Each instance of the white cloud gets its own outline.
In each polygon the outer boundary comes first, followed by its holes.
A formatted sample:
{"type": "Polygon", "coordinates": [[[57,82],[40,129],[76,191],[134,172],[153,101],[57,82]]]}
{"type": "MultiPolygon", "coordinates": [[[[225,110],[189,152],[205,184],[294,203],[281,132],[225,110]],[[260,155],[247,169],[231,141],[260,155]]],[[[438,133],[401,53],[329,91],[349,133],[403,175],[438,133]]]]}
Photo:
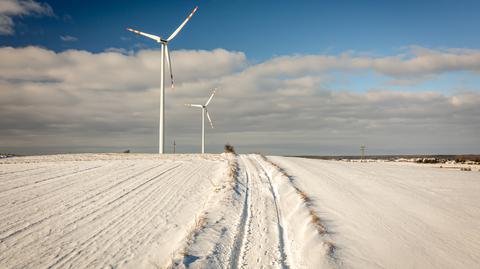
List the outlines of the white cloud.
{"type": "Polygon", "coordinates": [[[356,56],[350,53],[341,55],[337,57],[325,55],[302,55],[277,57],[254,67],[248,71],[262,76],[269,75],[275,75],[296,76],[300,74],[324,72],[330,70],[341,70],[345,71],[352,70],[371,69],[380,74],[389,76],[393,78],[400,78],[411,77],[420,78],[427,75],[440,74],[447,72],[462,71],[480,72],[480,50],[453,49],[447,50],[436,50],[422,49],[415,47],[406,53],[399,55],[387,57],[376,57],[356,56]]]}
{"type": "Polygon", "coordinates": [[[411,52],[403,57],[390,57],[373,61],[372,67],[379,72],[393,76],[409,76],[409,77],[422,75],[442,73],[456,71],[480,71],[480,51],[474,50],[461,50],[457,49],[449,50],[434,50],[415,47],[411,52]]]}
{"type": "Polygon", "coordinates": [[[67,35],[63,36],[60,36],[60,39],[65,42],[73,42],[78,41],[78,38],[73,36],[67,35]]]}
{"type": "Polygon", "coordinates": [[[5,35],[14,33],[13,32],[13,28],[14,24],[12,19],[11,18],[11,17],[4,15],[0,13],[0,35],[5,35]]]}
{"type": "Polygon", "coordinates": [[[10,35],[14,34],[14,24],[13,17],[34,15],[41,16],[53,16],[54,14],[52,9],[47,3],[43,3],[32,0],[2,0],[0,3],[0,35],[10,35]]]}
{"type": "MultiPolygon", "coordinates": [[[[231,142],[242,151],[263,151],[279,154],[309,153],[328,154],[356,153],[359,144],[368,144],[370,152],[387,153],[476,152],[480,150],[479,132],[480,98],[478,91],[447,94],[432,91],[404,92],[387,88],[358,92],[348,89],[338,89],[330,85],[328,72],[332,70],[343,72],[346,76],[358,70],[374,70],[390,78],[404,80],[461,70],[476,72],[477,67],[461,60],[466,55],[474,58],[479,52],[475,50],[456,50],[425,52],[411,51],[410,55],[371,58],[349,54],[338,56],[319,55],[278,57],[259,64],[250,64],[243,53],[219,49],[211,51],[172,51],[172,61],[177,84],[175,90],[167,89],[167,143],[176,139],[179,150],[195,150],[198,143],[200,114],[195,110],[185,108],[182,104],[204,102],[213,86],[220,90],[209,108],[217,128],[208,131],[208,145],[218,151],[223,143],[231,142]],[[394,72],[388,62],[398,67],[394,72]],[[428,54],[429,64],[422,60],[428,54]]],[[[136,53],[111,49],[102,53],[73,50],[58,53],[37,47],[16,48],[2,47],[0,51],[0,133],[3,143],[17,150],[34,151],[93,151],[131,149],[138,151],[155,150],[158,132],[158,114],[159,52],[155,50],[142,50],[136,53]]]]}

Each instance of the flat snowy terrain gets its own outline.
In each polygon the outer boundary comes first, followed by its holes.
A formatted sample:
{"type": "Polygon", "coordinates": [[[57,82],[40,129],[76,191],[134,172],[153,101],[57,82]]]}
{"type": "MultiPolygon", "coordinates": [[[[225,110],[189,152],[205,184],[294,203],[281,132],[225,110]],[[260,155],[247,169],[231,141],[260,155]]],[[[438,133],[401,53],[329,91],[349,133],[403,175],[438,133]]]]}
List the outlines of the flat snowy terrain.
{"type": "Polygon", "coordinates": [[[167,155],[163,156],[144,154],[75,154],[8,158],[0,160],[0,268],[301,268],[475,268],[480,262],[480,173],[402,163],[353,163],[251,155],[167,155]]]}
{"type": "Polygon", "coordinates": [[[62,155],[56,156],[13,158],[2,160],[0,167],[0,268],[101,268],[109,266],[155,267],[160,266],[170,257],[178,244],[183,241],[197,214],[202,211],[204,205],[212,191],[209,178],[212,182],[222,177],[227,167],[225,161],[217,156],[196,157],[192,156],[180,156],[172,158],[149,157],[154,155],[62,155]]]}
{"type": "Polygon", "coordinates": [[[365,163],[353,162],[326,161],[298,158],[269,157],[287,171],[314,201],[321,218],[326,220],[333,241],[337,249],[336,255],[342,266],[348,268],[480,268],[480,173],[477,168],[470,172],[415,164],[379,162],[365,163]]]}

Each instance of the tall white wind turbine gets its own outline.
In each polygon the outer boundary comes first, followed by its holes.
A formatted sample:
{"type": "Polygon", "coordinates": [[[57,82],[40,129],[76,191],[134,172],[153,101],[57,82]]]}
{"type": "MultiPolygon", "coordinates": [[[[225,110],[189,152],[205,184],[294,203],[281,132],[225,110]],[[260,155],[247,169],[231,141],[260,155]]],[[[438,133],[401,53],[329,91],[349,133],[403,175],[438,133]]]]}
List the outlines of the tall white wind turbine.
{"type": "Polygon", "coordinates": [[[193,107],[197,107],[202,109],[202,142],[201,140],[202,146],[202,153],[205,153],[205,115],[206,115],[210,124],[211,128],[214,128],[210,115],[209,115],[207,107],[215,95],[216,89],[214,89],[211,94],[209,98],[204,105],[196,104],[185,104],[186,106],[193,107]]]}
{"type": "Polygon", "coordinates": [[[159,134],[159,154],[164,154],[164,142],[165,128],[164,130],[165,122],[165,86],[164,79],[165,57],[170,71],[171,85],[173,89],[174,84],[170,54],[168,48],[168,43],[175,38],[175,37],[182,29],[190,19],[199,7],[195,7],[189,15],[183,22],[167,39],[163,39],[159,36],[154,35],[142,32],[129,28],[127,30],[146,37],[151,39],[161,44],[161,67],[160,86],[161,84],[160,93],[160,111],[159,134]]]}

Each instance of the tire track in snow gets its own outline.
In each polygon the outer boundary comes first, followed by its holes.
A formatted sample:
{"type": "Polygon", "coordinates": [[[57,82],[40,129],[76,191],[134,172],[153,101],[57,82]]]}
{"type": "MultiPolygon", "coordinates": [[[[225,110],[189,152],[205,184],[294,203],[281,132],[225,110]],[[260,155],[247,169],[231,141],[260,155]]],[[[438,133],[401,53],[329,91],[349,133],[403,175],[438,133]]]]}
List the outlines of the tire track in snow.
{"type": "MultiPolygon", "coordinates": [[[[172,174],[168,177],[159,181],[160,184],[153,189],[143,198],[141,202],[137,202],[132,210],[133,214],[124,214],[120,219],[119,217],[118,229],[115,229],[115,236],[109,237],[102,243],[102,247],[96,250],[105,252],[110,249],[115,249],[117,250],[110,255],[119,257],[121,253],[125,253],[125,250],[118,247],[124,245],[128,242],[132,242],[135,237],[137,241],[144,242],[137,246],[137,249],[148,243],[145,237],[140,236],[146,226],[156,217],[155,213],[164,210],[166,206],[170,206],[174,211],[179,201],[176,197],[183,191],[177,187],[174,191],[157,198],[153,195],[159,192],[158,191],[175,182],[179,169],[174,169],[177,173],[172,174]],[[135,215],[134,222],[127,221],[133,217],[129,215],[135,215]]],[[[87,267],[98,267],[99,264],[95,264],[95,256],[82,257],[81,255],[78,255],[69,260],[70,264],[74,264],[80,259],[86,263],[88,263],[87,267]]],[[[183,185],[197,173],[198,167],[194,167],[189,170],[187,175],[184,176],[179,184],[183,185]]],[[[104,234],[113,233],[111,229],[107,229],[104,234]]],[[[103,264],[103,266],[107,266],[109,264],[103,264]]]]}
{"type": "Polygon", "coordinates": [[[28,192],[29,190],[33,189],[37,190],[42,187],[49,186],[53,183],[59,182],[59,180],[51,181],[46,184],[37,184],[41,181],[51,178],[59,178],[64,180],[68,180],[68,174],[72,174],[83,168],[76,164],[74,165],[70,164],[68,165],[60,166],[56,165],[44,166],[44,170],[38,171],[33,169],[33,172],[27,173],[17,177],[9,177],[0,179],[0,199],[4,199],[10,197],[15,194],[28,192]],[[62,175],[67,175],[67,177],[62,177],[62,175]]]}
{"type": "Polygon", "coordinates": [[[83,173],[102,167],[101,165],[97,165],[99,166],[90,167],[83,169],[79,171],[76,171],[72,173],[66,173],[40,180],[35,181],[32,183],[28,183],[10,188],[11,189],[1,190],[0,192],[3,196],[4,193],[12,192],[11,191],[26,187],[29,187],[52,180],[65,178],[66,177],[70,177],[79,174],[83,173]]]}
{"type": "MultiPolygon", "coordinates": [[[[77,258],[78,259],[81,255],[72,256],[76,251],[80,252],[84,249],[86,249],[102,234],[109,231],[114,230],[117,238],[119,238],[122,234],[122,230],[118,228],[123,224],[129,221],[129,218],[125,218],[131,211],[135,212],[137,210],[141,209],[146,202],[148,202],[148,198],[159,188],[154,188],[156,189],[151,190],[147,195],[143,197],[141,201],[136,203],[135,207],[130,210],[123,213],[114,217],[109,223],[92,235],[78,246],[74,248],[68,253],[58,259],[52,264],[48,268],[62,267],[62,265],[68,262],[73,259],[77,258]]],[[[132,198],[134,197],[130,194],[138,189],[155,180],[160,178],[163,175],[178,168],[181,164],[170,168],[151,178],[141,184],[132,190],[124,194],[113,201],[107,204],[108,205],[128,195],[132,198]]],[[[112,211],[116,208],[113,208],[108,211],[112,211]]],[[[119,204],[117,207],[121,206],[123,204],[119,204]]],[[[91,220],[95,221],[96,219],[91,220]]]]}
{"type": "Polygon", "coordinates": [[[250,155],[241,158],[245,171],[249,180],[249,200],[247,218],[242,222],[246,223],[243,227],[244,234],[240,251],[238,254],[239,259],[236,263],[237,268],[277,267],[288,268],[286,257],[282,224],[276,195],[274,191],[269,177],[259,161],[254,156],[250,155]]]}
{"type": "MultiPolygon", "coordinates": [[[[57,196],[64,196],[65,194],[64,190],[68,191],[77,185],[81,185],[85,188],[95,184],[95,182],[104,178],[110,177],[114,176],[111,174],[107,174],[98,178],[92,177],[84,181],[73,180],[67,184],[58,185],[48,187],[48,191],[43,192],[41,195],[37,195],[21,200],[16,200],[14,205],[16,210],[24,210],[30,208],[34,204],[38,206],[39,203],[45,203],[53,199],[57,196]],[[19,208],[20,204],[23,207],[19,208]]],[[[135,165],[132,164],[125,167],[120,168],[117,170],[115,170],[115,173],[119,173],[130,168],[135,165]]],[[[3,211],[7,211],[10,209],[8,208],[0,210],[0,215],[3,215],[3,211]]],[[[72,198],[74,199],[78,197],[72,198]]]]}
{"type": "MultiPolygon", "coordinates": [[[[18,175],[22,173],[37,170],[49,167],[47,166],[41,166],[33,167],[29,167],[30,165],[30,164],[25,166],[29,168],[22,168],[24,170],[18,170],[18,167],[15,167],[15,164],[3,164],[12,169],[13,170],[7,170],[9,169],[4,170],[0,170],[0,179],[1,179],[5,178],[2,176],[7,175],[18,175]],[[12,166],[10,167],[7,166],[12,166]]],[[[3,163],[0,163],[1,166],[2,164],[3,163]]],[[[2,167],[3,169],[6,167],[2,167]]]]}
{"type": "MultiPolygon", "coordinates": [[[[118,204],[113,207],[108,207],[126,196],[130,194],[143,185],[149,182],[144,182],[139,185],[132,184],[134,187],[121,195],[120,197],[116,197],[112,200],[108,201],[108,195],[104,201],[99,201],[95,204],[90,205],[91,212],[89,208],[85,208],[82,212],[76,211],[70,212],[74,214],[73,215],[69,214],[68,209],[67,212],[63,211],[59,212],[69,220],[62,228],[63,236],[55,241],[53,241],[49,244],[56,246],[61,240],[65,241],[65,238],[72,235],[76,230],[78,226],[86,225],[91,222],[99,219],[104,216],[106,212],[109,212],[122,205],[127,201],[124,200],[118,204]],[[85,223],[79,223],[82,221],[87,219],[92,218],[85,223]],[[98,204],[103,205],[99,208],[98,204]],[[84,212],[86,210],[86,215],[84,212]]],[[[146,172],[162,166],[162,164],[159,164],[142,171],[124,180],[120,183],[127,182],[137,176],[147,173],[146,172]]],[[[161,171],[159,176],[168,172],[179,166],[174,167],[167,167],[165,170],[161,171]]],[[[82,202],[78,202],[78,203],[69,207],[69,209],[74,209],[82,202]]],[[[27,237],[31,234],[37,231],[30,231],[30,234],[26,234],[25,237],[27,237]]],[[[49,250],[45,251],[47,253],[53,250],[49,250]]],[[[151,177],[147,181],[153,180],[151,177]]],[[[105,228],[114,228],[106,226],[105,228]]],[[[120,184],[116,184],[116,186],[120,184]]],[[[105,191],[101,193],[105,193],[105,191]]]]}
{"type": "MultiPolygon", "coordinates": [[[[80,181],[78,180],[69,180],[67,184],[54,184],[53,186],[47,185],[44,187],[49,191],[44,191],[38,187],[35,191],[41,191],[41,194],[32,195],[23,199],[18,199],[11,203],[15,210],[12,212],[11,208],[7,207],[0,208],[0,217],[1,215],[0,222],[3,219],[11,219],[17,212],[26,210],[30,209],[34,206],[36,207],[43,206],[52,200],[54,200],[60,196],[65,196],[66,192],[62,190],[70,191],[72,193],[79,192],[74,189],[75,185],[80,185],[84,188],[90,187],[90,184],[93,185],[98,181],[103,179],[115,176],[117,173],[121,172],[125,169],[129,169],[132,165],[131,165],[117,169],[114,173],[105,173],[105,175],[98,177],[92,176],[85,180],[80,181]],[[8,214],[9,211],[14,214],[8,214]]],[[[68,203],[79,197],[72,197],[68,195],[68,199],[72,200],[64,202],[68,203]]],[[[9,205],[6,202],[5,206],[9,205]]]]}
{"type": "MultiPolygon", "coordinates": [[[[41,216],[39,220],[32,220],[26,221],[27,225],[27,226],[21,228],[14,231],[7,235],[3,235],[0,239],[0,243],[24,231],[31,229],[31,228],[40,224],[54,217],[60,216],[65,214],[65,211],[67,211],[74,208],[78,205],[88,200],[89,199],[83,199],[73,204],[62,210],[56,211],[52,214],[46,217],[41,214],[40,213],[41,216]]],[[[157,167],[161,166],[161,164],[143,171],[127,178],[118,184],[128,181],[128,180],[145,173],[157,167]]],[[[8,230],[15,228],[13,227],[18,227],[19,223],[15,223],[15,224],[10,226],[7,230],[0,231],[0,235],[8,232],[8,230]]],[[[25,237],[29,235],[30,234],[26,234],[25,237]]],[[[32,234],[35,231],[31,231],[32,234]]],[[[91,212],[94,213],[96,212],[91,212]]]]}
{"type": "MultiPolygon", "coordinates": [[[[161,230],[156,233],[147,232],[147,227],[161,211],[171,212],[180,211],[185,204],[179,197],[188,198],[184,195],[185,189],[181,188],[175,188],[170,192],[161,192],[163,195],[156,200],[154,196],[151,204],[148,204],[148,208],[142,209],[140,215],[135,217],[136,223],[128,223],[119,229],[113,229],[119,231],[117,237],[110,237],[104,234],[100,237],[108,237],[109,239],[96,245],[102,246],[98,251],[110,252],[113,260],[121,260],[138,249],[146,248],[149,245],[155,244],[162,233],[161,230]],[[128,249],[119,247],[130,245],[136,242],[141,242],[134,247],[136,248],[129,247],[128,249]]],[[[162,181],[162,185],[155,187],[159,190],[171,186],[175,183],[181,186],[188,186],[188,182],[197,175],[201,170],[205,171],[205,165],[199,165],[195,164],[189,169],[175,169],[176,173],[170,175],[170,177],[162,181]],[[177,181],[179,177],[182,181],[177,181]]],[[[75,255],[67,264],[78,264],[80,259],[89,265],[84,267],[103,268],[113,265],[105,261],[99,261],[92,255],[88,255],[82,258],[82,255],[75,255]]],[[[175,242],[170,242],[172,251],[175,247],[175,242]]],[[[195,188],[194,185],[190,185],[190,188],[195,188]]],[[[92,249],[92,247],[87,247],[87,249],[92,249]]],[[[141,210],[132,210],[136,212],[141,210]]],[[[132,219],[131,215],[128,219],[132,219]]]]}
{"type": "Polygon", "coordinates": [[[284,230],[282,224],[282,220],[279,205],[278,207],[278,202],[277,195],[273,187],[271,178],[268,174],[266,169],[262,163],[258,160],[257,156],[255,156],[255,159],[257,163],[261,166],[263,175],[267,178],[269,186],[270,191],[274,201],[277,220],[277,226],[279,233],[279,245],[281,257],[282,264],[282,268],[288,268],[287,263],[287,257],[285,249],[284,230]]]}
{"type": "MultiPolygon", "coordinates": [[[[49,245],[56,247],[60,244],[61,248],[69,246],[64,246],[65,239],[77,231],[77,226],[87,225],[91,221],[80,223],[80,222],[88,217],[92,216],[93,220],[99,219],[104,213],[109,211],[111,208],[103,206],[106,203],[113,203],[107,200],[113,196],[105,196],[105,201],[99,200],[97,203],[89,205],[93,211],[88,211],[88,208],[82,208],[83,211],[74,210],[81,202],[78,203],[69,207],[70,210],[61,210],[52,216],[58,219],[54,221],[53,218],[49,223],[53,221],[65,222],[65,218],[67,223],[63,225],[61,231],[53,231],[57,233],[61,232],[61,237],[53,241],[49,240],[49,245]],[[87,215],[83,214],[85,210],[87,210],[87,215]],[[103,207],[98,207],[100,203],[103,207]]],[[[49,225],[38,225],[41,223],[35,223],[36,229],[30,229],[20,237],[17,236],[11,239],[14,243],[5,252],[15,253],[15,250],[27,248],[39,249],[45,240],[36,240],[31,237],[36,234],[49,225]]],[[[163,163],[150,167],[123,180],[123,182],[130,182],[130,179],[135,179],[136,177],[146,173],[147,172],[166,164],[163,163]]],[[[49,254],[54,253],[54,249],[49,249],[43,252],[49,254]]],[[[0,258],[0,264],[9,256],[5,254],[4,258],[0,258]]],[[[33,260],[43,260],[36,255],[33,260]]],[[[24,264],[28,264],[28,260],[26,256],[24,259],[24,264]]],[[[133,187],[138,186],[138,184],[133,181],[133,187]]],[[[171,167],[166,167],[168,168],[160,173],[162,173],[167,170],[171,170],[171,167]]],[[[105,229],[112,229],[108,225],[105,229]]],[[[118,200],[117,196],[114,200],[118,200]]],[[[46,221],[43,219],[42,223],[46,221]]]]}
{"type": "Polygon", "coordinates": [[[248,228],[250,220],[250,209],[251,211],[250,204],[250,178],[249,174],[246,170],[243,161],[243,157],[241,165],[244,169],[245,179],[245,195],[242,213],[240,220],[240,222],[231,253],[230,268],[239,268],[239,259],[241,258],[242,250],[243,245],[245,244],[246,238],[245,230],[248,228]]]}
{"type": "MultiPolygon", "coordinates": [[[[0,179],[1,179],[5,178],[2,176],[6,175],[10,175],[13,174],[13,176],[18,175],[20,175],[25,172],[28,172],[41,169],[46,168],[46,166],[44,167],[38,167],[30,168],[23,170],[17,171],[13,171],[0,173],[0,179]]],[[[7,181],[12,181],[19,178],[22,178],[22,176],[19,176],[19,177],[11,179],[10,179],[7,181]]],[[[38,173],[41,173],[45,171],[42,171],[38,173]]]]}
{"type": "MultiPolygon", "coordinates": [[[[51,181],[39,190],[33,188],[17,199],[13,194],[7,198],[25,202],[28,197],[46,196],[48,203],[39,198],[27,203],[11,204],[8,214],[26,206],[34,214],[20,210],[12,217],[16,219],[24,215],[26,222],[15,227],[13,231],[46,217],[51,217],[0,242],[0,268],[48,268],[104,268],[122,266],[127,262],[134,265],[139,264],[139,268],[163,263],[168,257],[168,253],[175,248],[182,238],[182,234],[188,231],[184,224],[201,208],[203,199],[212,190],[204,184],[205,177],[218,176],[217,170],[211,169],[223,162],[223,158],[216,160],[195,156],[195,159],[180,157],[178,161],[159,161],[154,159],[120,162],[114,161],[110,167],[86,174],[76,175],[69,180],[51,181]],[[132,169],[123,166],[133,163],[140,165],[132,169]],[[165,172],[166,168],[172,170],[155,179],[151,178],[165,172]],[[152,246],[163,250],[151,252],[152,246]],[[36,207],[34,202],[40,202],[41,206],[36,207]],[[78,185],[70,185],[74,180],[78,185]],[[52,195],[44,195],[48,191],[52,195]],[[123,173],[118,172],[123,169],[123,173]]],[[[67,163],[49,168],[63,170],[68,169],[75,170],[106,162],[94,161],[73,167],[67,163]]],[[[0,236],[9,235],[8,231],[0,236]]]]}

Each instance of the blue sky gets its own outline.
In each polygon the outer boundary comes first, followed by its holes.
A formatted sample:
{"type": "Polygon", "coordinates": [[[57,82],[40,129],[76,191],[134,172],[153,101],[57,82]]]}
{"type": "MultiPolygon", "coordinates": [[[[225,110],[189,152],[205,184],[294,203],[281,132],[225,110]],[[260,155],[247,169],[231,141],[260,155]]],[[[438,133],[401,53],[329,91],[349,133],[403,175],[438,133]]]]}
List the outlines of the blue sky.
{"type": "Polygon", "coordinates": [[[17,35],[0,36],[0,44],[11,46],[39,45],[57,51],[73,48],[97,52],[113,47],[131,49],[156,46],[146,40],[136,37],[125,31],[125,27],[131,26],[162,35],[169,35],[195,5],[199,5],[199,12],[192,18],[195,22],[188,25],[188,34],[182,33],[175,42],[175,49],[209,49],[220,48],[245,52],[250,59],[262,61],[276,55],[295,54],[317,54],[321,53],[336,54],[351,50],[376,55],[386,55],[398,53],[405,46],[416,45],[427,47],[479,48],[480,35],[476,34],[480,26],[479,1],[447,1],[443,0],[429,1],[240,1],[221,1],[217,0],[203,1],[147,1],[105,0],[101,1],[61,0],[46,1],[52,8],[56,17],[15,17],[17,35]],[[75,42],[62,42],[58,37],[68,35],[79,39],[75,42]]]}
{"type": "Polygon", "coordinates": [[[153,42],[125,30],[126,26],[166,37],[173,32],[195,6],[199,6],[198,12],[169,46],[176,80],[175,91],[167,90],[166,147],[176,139],[179,152],[194,152],[198,150],[200,126],[197,112],[186,109],[184,103],[202,103],[213,87],[219,89],[210,109],[216,128],[207,130],[207,151],[219,152],[227,141],[238,147],[238,152],[262,152],[268,154],[359,154],[359,145],[366,145],[370,154],[480,153],[480,37],[477,33],[480,28],[480,1],[247,1],[152,1],[0,0],[0,151],[27,154],[70,152],[118,152],[128,148],[135,152],[156,152],[158,142],[159,46],[153,42]]]}

